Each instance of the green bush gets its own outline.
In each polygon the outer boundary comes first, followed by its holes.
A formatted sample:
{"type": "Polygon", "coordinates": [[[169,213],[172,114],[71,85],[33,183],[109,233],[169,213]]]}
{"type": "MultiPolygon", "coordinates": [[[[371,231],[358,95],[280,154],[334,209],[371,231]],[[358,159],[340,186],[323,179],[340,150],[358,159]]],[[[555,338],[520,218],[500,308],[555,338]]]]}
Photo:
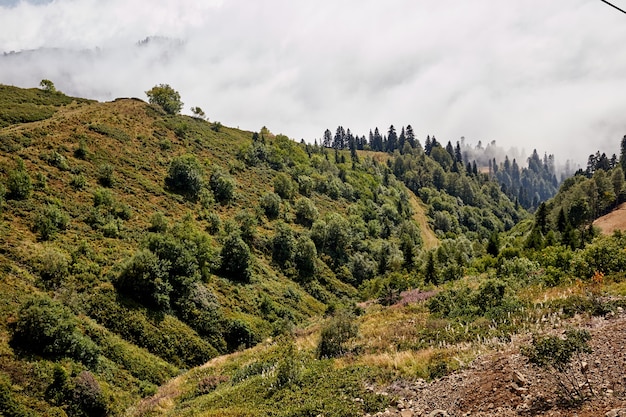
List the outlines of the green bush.
{"type": "Polygon", "coordinates": [[[25,303],[20,309],[13,334],[12,342],[19,348],[29,352],[52,358],[69,357],[83,363],[88,366],[96,365],[99,353],[99,349],[92,340],[81,333],[78,321],[68,308],[52,300],[46,296],[38,296],[25,303]]]}
{"type": "Polygon", "coordinates": [[[217,213],[213,212],[212,212],[210,213],[209,213],[206,220],[207,220],[207,230],[210,234],[214,235],[218,233],[220,231],[221,223],[221,219],[217,213]]]}
{"type": "Polygon", "coordinates": [[[178,114],[181,110],[183,106],[179,92],[175,90],[168,84],[160,84],[155,86],[146,92],[150,103],[158,105],[167,113],[173,115],[178,114]]]}
{"type": "Polygon", "coordinates": [[[71,179],[70,184],[74,189],[79,190],[84,188],[86,184],[86,180],[85,176],[81,173],[80,173],[76,175],[73,175],[71,179]]]}
{"type": "Polygon", "coordinates": [[[281,222],[276,225],[276,233],[272,240],[272,257],[275,262],[283,268],[291,264],[293,260],[295,252],[296,241],[293,235],[291,228],[283,222],[281,222]]]}
{"type": "Polygon", "coordinates": [[[61,283],[69,274],[69,264],[70,260],[67,256],[53,248],[47,248],[38,258],[36,262],[36,266],[39,274],[43,281],[46,287],[54,288],[58,287],[61,283]]]}
{"type": "Polygon", "coordinates": [[[555,380],[562,394],[573,403],[578,403],[588,398],[585,387],[593,397],[594,392],[586,373],[581,354],[588,353],[592,351],[588,343],[592,336],[585,330],[572,329],[565,332],[564,337],[552,336],[533,336],[532,344],[522,348],[521,352],[530,362],[546,372],[555,380]]]}
{"type": "Polygon", "coordinates": [[[427,302],[427,306],[431,312],[437,314],[441,317],[450,318],[459,318],[463,321],[470,321],[480,316],[484,316],[488,318],[501,320],[508,319],[509,313],[519,310],[521,306],[520,302],[513,296],[507,296],[506,291],[506,285],[502,282],[498,280],[487,280],[480,285],[478,289],[472,290],[466,286],[444,290],[432,297],[427,302]]]}
{"type": "Polygon", "coordinates": [[[302,176],[298,176],[297,180],[298,184],[298,189],[300,194],[306,197],[310,197],[313,191],[315,183],[311,177],[304,175],[300,175],[302,176]]]}
{"type": "Polygon", "coordinates": [[[128,261],[124,265],[121,273],[116,281],[116,286],[124,293],[152,307],[162,310],[167,310],[170,306],[170,296],[173,289],[170,282],[169,273],[172,264],[167,260],[163,260],[153,253],[147,250],[142,250],[136,254],[128,261]]]}
{"type": "Polygon", "coordinates": [[[221,272],[227,277],[236,281],[247,282],[251,279],[251,255],[249,247],[241,238],[238,234],[230,234],[224,241],[222,249],[220,253],[221,259],[221,272]]]}
{"type": "Polygon", "coordinates": [[[571,265],[571,270],[575,276],[583,278],[590,278],[597,272],[607,274],[626,270],[626,251],[623,250],[626,245],[626,235],[618,234],[613,236],[605,236],[597,238],[583,249],[576,251],[572,258],[571,265]]]}
{"type": "Polygon", "coordinates": [[[69,221],[69,216],[65,213],[56,205],[49,204],[42,209],[36,216],[32,228],[33,232],[37,233],[39,240],[46,241],[54,237],[59,230],[64,230],[68,227],[69,221]]]}
{"type": "Polygon", "coordinates": [[[289,200],[294,197],[295,191],[295,186],[291,178],[286,174],[280,171],[273,180],[274,192],[284,199],[289,200]]]}
{"type": "Polygon", "coordinates": [[[168,225],[167,219],[163,213],[159,211],[155,213],[151,216],[150,221],[149,231],[153,232],[162,233],[166,232],[168,225]]]}
{"type": "Polygon", "coordinates": [[[113,165],[109,164],[102,164],[98,169],[97,177],[99,184],[105,187],[112,187],[115,182],[114,173],[114,169],[113,165]]]}
{"type": "Polygon", "coordinates": [[[83,137],[79,139],[78,147],[74,150],[74,156],[79,159],[83,160],[87,159],[89,152],[87,147],[86,142],[84,137],[83,137]]]}
{"type": "Polygon", "coordinates": [[[75,416],[94,417],[105,417],[108,413],[108,409],[105,396],[100,385],[91,372],[87,371],[82,371],[74,380],[74,386],[71,393],[70,404],[71,415],[75,416]]]}
{"type": "Polygon", "coordinates": [[[295,247],[294,263],[301,277],[311,277],[315,272],[315,262],[317,258],[317,251],[314,243],[308,236],[302,235],[296,240],[295,247]]]}
{"type": "Polygon", "coordinates": [[[303,197],[295,201],[295,208],[296,222],[302,225],[310,228],[318,216],[318,211],[314,203],[310,199],[303,197]]]}
{"type": "Polygon", "coordinates": [[[218,170],[217,170],[212,173],[210,180],[210,187],[214,194],[216,200],[223,204],[230,202],[234,196],[235,180],[218,170]]]}
{"type": "Polygon", "coordinates": [[[16,400],[12,390],[12,385],[10,380],[4,373],[0,373],[0,415],[10,417],[35,417],[35,414],[25,408],[23,404],[17,400],[16,400]]]}
{"type": "Polygon", "coordinates": [[[197,159],[194,155],[187,154],[174,158],[170,164],[168,175],[165,180],[166,185],[173,191],[181,194],[192,200],[196,200],[199,196],[204,183],[203,176],[203,171],[197,159]]]}
{"type": "Polygon", "coordinates": [[[248,348],[253,346],[260,342],[260,338],[251,327],[248,323],[242,320],[236,319],[229,323],[226,331],[225,338],[229,351],[234,351],[243,348],[248,348]]]}
{"type": "Polygon", "coordinates": [[[218,354],[217,350],[206,340],[202,339],[195,331],[175,317],[169,314],[150,314],[150,319],[144,309],[138,308],[129,309],[119,303],[115,291],[106,289],[93,295],[89,303],[89,315],[110,330],[129,342],[146,349],[153,354],[158,356],[171,364],[180,368],[186,368],[202,364],[218,354]]]}
{"type": "Polygon", "coordinates": [[[113,196],[110,190],[103,188],[97,188],[93,193],[94,207],[104,206],[105,207],[112,207],[114,202],[113,196]]]}
{"type": "Polygon", "coordinates": [[[33,190],[33,185],[30,176],[24,167],[23,162],[19,162],[17,169],[9,171],[6,185],[8,192],[6,196],[8,199],[19,200],[24,200],[29,198],[33,190]]]}
{"type": "Polygon", "coordinates": [[[49,164],[63,171],[69,171],[70,167],[66,157],[62,155],[56,151],[52,151],[51,153],[46,155],[44,154],[42,159],[43,159],[49,164]]]}
{"type": "Polygon", "coordinates": [[[274,219],[278,217],[280,211],[280,207],[281,199],[276,193],[271,192],[269,193],[265,193],[261,198],[260,203],[261,207],[264,211],[265,215],[270,219],[274,219]]]}
{"type": "Polygon", "coordinates": [[[340,312],[330,320],[328,324],[322,328],[319,342],[317,348],[317,358],[331,358],[341,356],[348,352],[347,342],[357,336],[358,328],[354,321],[353,317],[344,312],[340,312]]]}
{"type": "Polygon", "coordinates": [[[117,219],[112,219],[104,224],[100,229],[105,237],[110,238],[120,238],[123,227],[121,221],[117,219]]]}
{"type": "Polygon", "coordinates": [[[258,224],[256,216],[249,211],[245,210],[241,210],[235,215],[235,219],[239,225],[240,235],[243,240],[249,245],[253,245],[257,235],[256,229],[258,224]]]}

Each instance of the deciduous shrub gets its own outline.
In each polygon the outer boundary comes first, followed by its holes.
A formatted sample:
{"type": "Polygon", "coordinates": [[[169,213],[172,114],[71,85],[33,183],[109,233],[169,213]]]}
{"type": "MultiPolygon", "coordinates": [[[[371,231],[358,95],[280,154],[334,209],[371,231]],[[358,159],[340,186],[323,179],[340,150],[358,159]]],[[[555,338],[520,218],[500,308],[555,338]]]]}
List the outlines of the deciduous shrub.
{"type": "Polygon", "coordinates": [[[15,325],[12,342],[20,349],[52,358],[69,357],[90,366],[95,365],[99,354],[99,349],[92,340],[82,334],[78,325],[78,321],[68,308],[56,302],[45,296],[40,296],[30,300],[23,305],[19,312],[18,319],[15,325]]]}
{"type": "Polygon", "coordinates": [[[160,211],[153,214],[150,219],[150,224],[149,231],[154,232],[160,233],[164,233],[167,229],[168,223],[166,218],[164,214],[160,211]]]}
{"type": "Polygon", "coordinates": [[[116,285],[120,290],[141,302],[158,309],[167,310],[170,306],[170,297],[172,290],[172,286],[169,281],[169,272],[172,264],[167,260],[161,259],[149,250],[142,250],[136,254],[123,266],[122,271],[116,281],[116,285]]]}
{"type": "Polygon", "coordinates": [[[107,415],[108,409],[105,396],[100,385],[91,372],[87,371],[83,371],[74,379],[74,386],[71,394],[70,403],[71,414],[76,416],[95,417],[103,417],[107,415]]]}
{"type": "Polygon", "coordinates": [[[223,173],[219,170],[215,170],[212,174],[210,178],[210,187],[213,192],[215,197],[217,201],[224,204],[229,202],[233,199],[234,195],[235,181],[230,177],[223,173]]]}
{"type": "Polygon", "coordinates": [[[265,193],[261,198],[260,204],[266,216],[270,219],[274,219],[278,217],[280,211],[280,207],[281,199],[279,195],[275,193],[271,192],[269,193],[265,193]]]}
{"type": "Polygon", "coordinates": [[[294,197],[295,190],[295,186],[291,178],[287,174],[280,172],[274,179],[273,184],[275,193],[279,195],[283,199],[289,200],[294,197]]]}
{"type": "Polygon", "coordinates": [[[295,246],[294,264],[299,273],[301,278],[307,278],[312,276],[315,271],[315,262],[317,258],[317,251],[314,243],[307,235],[300,235],[296,241],[295,246]]]}
{"type": "Polygon", "coordinates": [[[260,341],[260,337],[253,330],[248,323],[242,320],[237,319],[230,322],[226,332],[225,337],[229,350],[232,351],[242,348],[252,347],[260,341]]]}
{"type": "Polygon", "coordinates": [[[276,233],[272,240],[272,257],[274,261],[278,263],[281,267],[285,267],[293,261],[296,243],[296,241],[293,235],[291,228],[284,223],[281,222],[276,225],[276,233]]]}
{"type": "Polygon", "coordinates": [[[178,114],[181,110],[183,106],[179,92],[175,90],[168,84],[160,84],[155,86],[146,92],[150,103],[158,105],[167,113],[173,115],[178,114]]]}
{"type": "Polygon", "coordinates": [[[52,248],[46,248],[43,252],[37,259],[36,262],[37,269],[46,287],[55,288],[66,278],[69,272],[69,258],[65,255],[57,250],[52,248]]]}
{"type": "Polygon", "coordinates": [[[17,168],[8,172],[7,185],[7,198],[15,200],[24,200],[30,197],[33,187],[31,179],[26,169],[22,160],[18,160],[18,164],[17,168]]]}
{"type": "Polygon", "coordinates": [[[84,188],[86,184],[86,180],[85,176],[81,173],[78,174],[74,175],[73,175],[71,179],[70,184],[74,189],[79,190],[84,188]]]}
{"type": "Polygon", "coordinates": [[[112,187],[115,181],[114,174],[114,169],[113,165],[109,164],[102,164],[98,169],[97,177],[99,184],[105,187],[112,187]]]}
{"type": "Polygon", "coordinates": [[[307,227],[311,227],[313,223],[318,217],[318,211],[314,203],[309,199],[305,197],[302,197],[295,202],[295,208],[296,222],[302,225],[307,227]]]}
{"type": "Polygon", "coordinates": [[[69,223],[69,216],[61,210],[57,205],[49,204],[36,214],[32,229],[38,236],[39,240],[47,241],[54,237],[55,234],[60,230],[65,230],[69,223]]]}
{"type": "Polygon", "coordinates": [[[228,236],[224,241],[222,249],[220,253],[221,259],[221,272],[227,277],[236,281],[245,282],[249,282],[251,275],[250,267],[251,261],[251,254],[248,245],[243,241],[239,235],[235,233],[228,236]]]}
{"type": "Polygon", "coordinates": [[[589,395],[593,396],[594,392],[586,373],[581,354],[588,353],[592,351],[588,343],[592,336],[585,330],[573,329],[566,331],[564,337],[552,336],[534,336],[531,345],[525,347],[521,350],[522,354],[528,358],[531,363],[544,370],[555,382],[566,399],[573,403],[584,401],[589,395]]]}
{"type": "Polygon", "coordinates": [[[317,348],[317,354],[318,358],[331,358],[341,356],[348,352],[347,342],[351,339],[357,336],[358,328],[354,321],[353,317],[344,312],[340,312],[330,320],[326,326],[322,328],[319,342],[317,348]]]}
{"type": "Polygon", "coordinates": [[[181,194],[192,200],[197,200],[203,185],[203,171],[196,157],[188,154],[174,158],[170,165],[168,175],[165,180],[166,185],[173,191],[181,194]]]}

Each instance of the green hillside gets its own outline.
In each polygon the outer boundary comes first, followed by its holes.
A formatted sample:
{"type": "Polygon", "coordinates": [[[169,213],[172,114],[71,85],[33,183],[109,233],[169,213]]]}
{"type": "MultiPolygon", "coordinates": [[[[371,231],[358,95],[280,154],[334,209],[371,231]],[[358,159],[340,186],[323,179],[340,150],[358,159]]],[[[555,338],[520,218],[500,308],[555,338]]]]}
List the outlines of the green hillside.
{"type": "MultiPolygon", "coordinates": [[[[525,330],[547,311],[559,310],[558,304],[535,306],[546,291],[558,299],[576,279],[618,272],[617,266],[606,271],[588,263],[590,234],[577,245],[563,247],[536,215],[535,221],[488,176],[427,155],[419,146],[404,146],[402,154],[331,149],[297,142],[264,128],[248,133],[199,118],[170,114],[137,98],[103,103],[69,97],[57,92],[0,86],[0,174],[2,214],[0,231],[0,415],[122,415],[128,410],[138,415],[319,415],[358,415],[383,409],[391,400],[366,388],[374,383],[414,375],[430,379],[453,371],[476,354],[475,343],[525,330]],[[429,291],[429,301],[395,305],[407,290],[429,291]]],[[[620,248],[620,236],[593,244],[620,248]]]]}

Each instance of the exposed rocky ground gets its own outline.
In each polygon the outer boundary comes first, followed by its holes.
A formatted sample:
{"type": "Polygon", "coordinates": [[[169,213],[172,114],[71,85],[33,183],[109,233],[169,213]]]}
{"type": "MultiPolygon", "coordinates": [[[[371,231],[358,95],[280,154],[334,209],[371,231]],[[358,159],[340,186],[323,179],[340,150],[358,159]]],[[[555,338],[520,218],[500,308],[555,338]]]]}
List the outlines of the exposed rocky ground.
{"type": "MultiPolygon", "coordinates": [[[[583,355],[581,359],[594,395],[589,394],[590,398],[578,405],[569,405],[565,403],[556,383],[552,376],[530,364],[520,352],[520,347],[530,343],[531,335],[516,337],[506,346],[494,353],[479,356],[468,368],[430,383],[420,380],[396,382],[382,390],[398,399],[395,406],[375,415],[410,417],[426,416],[430,417],[461,416],[574,416],[579,417],[606,416],[611,417],[626,416],[626,316],[621,309],[616,313],[604,318],[583,319],[579,317],[553,330],[556,335],[573,326],[587,329],[593,337],[589,343],[593,350],[591,354],[583,355]]],[[[586,393],[590,392],[580,372],[578,381],[586,393]]]]}

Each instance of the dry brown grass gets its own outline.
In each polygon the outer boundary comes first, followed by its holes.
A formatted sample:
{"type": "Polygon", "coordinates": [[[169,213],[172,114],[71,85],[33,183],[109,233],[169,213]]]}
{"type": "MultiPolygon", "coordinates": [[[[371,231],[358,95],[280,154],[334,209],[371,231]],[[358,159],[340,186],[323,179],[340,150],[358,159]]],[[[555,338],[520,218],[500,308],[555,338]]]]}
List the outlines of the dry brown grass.
{"type": "Polygon", "coordinates": [[[414,194],[410,192],[409,194],[410,198],[410,203],[413,210],[413,218],[419,226],[420,228],[423,244],[425,249],[431,249],[437,247],[439,243],[438,239],[429,224],[426,215],[426,208],[423,202],[414,194]]]}
{"type": "Polygon", "coordinates": [[[612,234],[615,230],[626,230],[626,203],[621,203],[616,209],[609,213],[597,219],[593,223],[593,225],[599,228],[603,234],[608,235],[612,234]]]}

